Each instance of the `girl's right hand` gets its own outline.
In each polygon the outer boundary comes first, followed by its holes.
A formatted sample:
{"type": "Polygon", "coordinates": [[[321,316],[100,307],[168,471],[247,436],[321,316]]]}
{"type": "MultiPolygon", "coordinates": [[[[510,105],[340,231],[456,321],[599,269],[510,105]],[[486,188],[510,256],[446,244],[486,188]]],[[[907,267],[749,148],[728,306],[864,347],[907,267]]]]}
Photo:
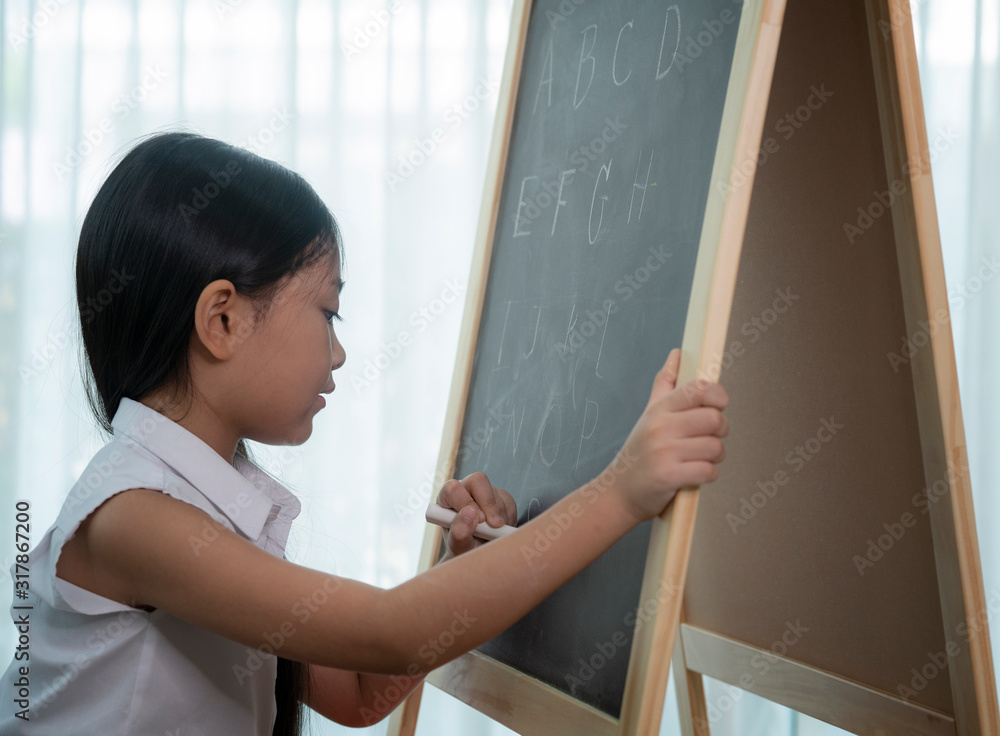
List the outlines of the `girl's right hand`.
{"type": "Polygon", "coordinates": [[[724,460],[725,450],[721,439],[728,434],[729,422],[722,412],[728,403],[728,394],[720,384],[697,379],[676,388],[681,352],[675,347],[655,378],[647,406],[615,459],[602,476],[610,473],[614,478],[613,486],[628,510],[641,522],[659,515],[672,500],[680,487],[703,485],[718,478],[717,464],[724,460]]]}

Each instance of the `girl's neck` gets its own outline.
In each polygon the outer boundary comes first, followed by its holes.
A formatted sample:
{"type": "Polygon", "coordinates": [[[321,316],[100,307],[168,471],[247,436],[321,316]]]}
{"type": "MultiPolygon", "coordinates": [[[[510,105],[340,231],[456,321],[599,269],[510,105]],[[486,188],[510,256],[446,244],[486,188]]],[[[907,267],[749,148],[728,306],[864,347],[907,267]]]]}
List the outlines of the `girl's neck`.
{"type": "Polygon", "coordinates": [[[195,400],[188,402],[188,406],[179,405],[166,399],[161,392],[155,391],[141,398],[141,403],[173,421],[199,438],[230,464],[233,464],[236,448],[240,438],[234,430],[210,407],[202,402],[195,400]]]}

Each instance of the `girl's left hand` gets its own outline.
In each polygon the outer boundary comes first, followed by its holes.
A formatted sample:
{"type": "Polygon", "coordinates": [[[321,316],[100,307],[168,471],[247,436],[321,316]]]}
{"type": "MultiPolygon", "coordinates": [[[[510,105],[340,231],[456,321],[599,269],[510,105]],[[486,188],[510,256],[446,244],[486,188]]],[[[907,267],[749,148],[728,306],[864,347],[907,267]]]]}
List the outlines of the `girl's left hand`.
{"type": "Polygon", "coordinates": [[[456,510],[458,514],[450,530],[445,533],[447,552],[441,561],[449,559],[481,545],[485,541],[473,537],[473,531],[478,524],[484,521],[496,529],[506,524],[513,526],[517,524],[516,504],[513,498],[506,490],[494,487],[484,473],[476,472],[460,480],[448,480],[441,489],[437,501],[438,505],[456,510]]]}

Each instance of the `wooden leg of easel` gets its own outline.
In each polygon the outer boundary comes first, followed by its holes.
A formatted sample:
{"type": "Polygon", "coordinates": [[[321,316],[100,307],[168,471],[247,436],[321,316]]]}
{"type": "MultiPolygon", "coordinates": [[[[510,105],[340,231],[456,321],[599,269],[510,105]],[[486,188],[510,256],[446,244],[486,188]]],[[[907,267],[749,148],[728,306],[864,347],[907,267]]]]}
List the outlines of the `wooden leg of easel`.
{"type": "Polygon", "coordinates": [[[424,685],[420,684],[397,709],[390,714],[388,723],[387,736],[412,736],[415,732],[422,693],[424,685]]]}
{"type": "MultiPolygon", "coordinates": [[[[710,736],[703,680],[701,674],[687,669],[685,661],[681,630],[679,625],[672,658],[675,687],[678,700],[680,727],[683,736],[710,736]]],[[[681,619],[683,622],[683,611],[681,619]]]]}

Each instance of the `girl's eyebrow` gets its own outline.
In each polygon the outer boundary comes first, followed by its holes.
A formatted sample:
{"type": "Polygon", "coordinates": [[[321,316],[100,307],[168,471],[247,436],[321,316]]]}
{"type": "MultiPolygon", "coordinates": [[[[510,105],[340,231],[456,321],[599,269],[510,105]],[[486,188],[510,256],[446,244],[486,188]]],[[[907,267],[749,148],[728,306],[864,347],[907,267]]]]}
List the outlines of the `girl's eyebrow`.
{"type": "Polygon", "coordinates": [[[332,284],[336,286],[338,290],[338,293],[340,293],[345,285],[345,281],[339,277],[335,277],[332,281],[332,284]]]}

